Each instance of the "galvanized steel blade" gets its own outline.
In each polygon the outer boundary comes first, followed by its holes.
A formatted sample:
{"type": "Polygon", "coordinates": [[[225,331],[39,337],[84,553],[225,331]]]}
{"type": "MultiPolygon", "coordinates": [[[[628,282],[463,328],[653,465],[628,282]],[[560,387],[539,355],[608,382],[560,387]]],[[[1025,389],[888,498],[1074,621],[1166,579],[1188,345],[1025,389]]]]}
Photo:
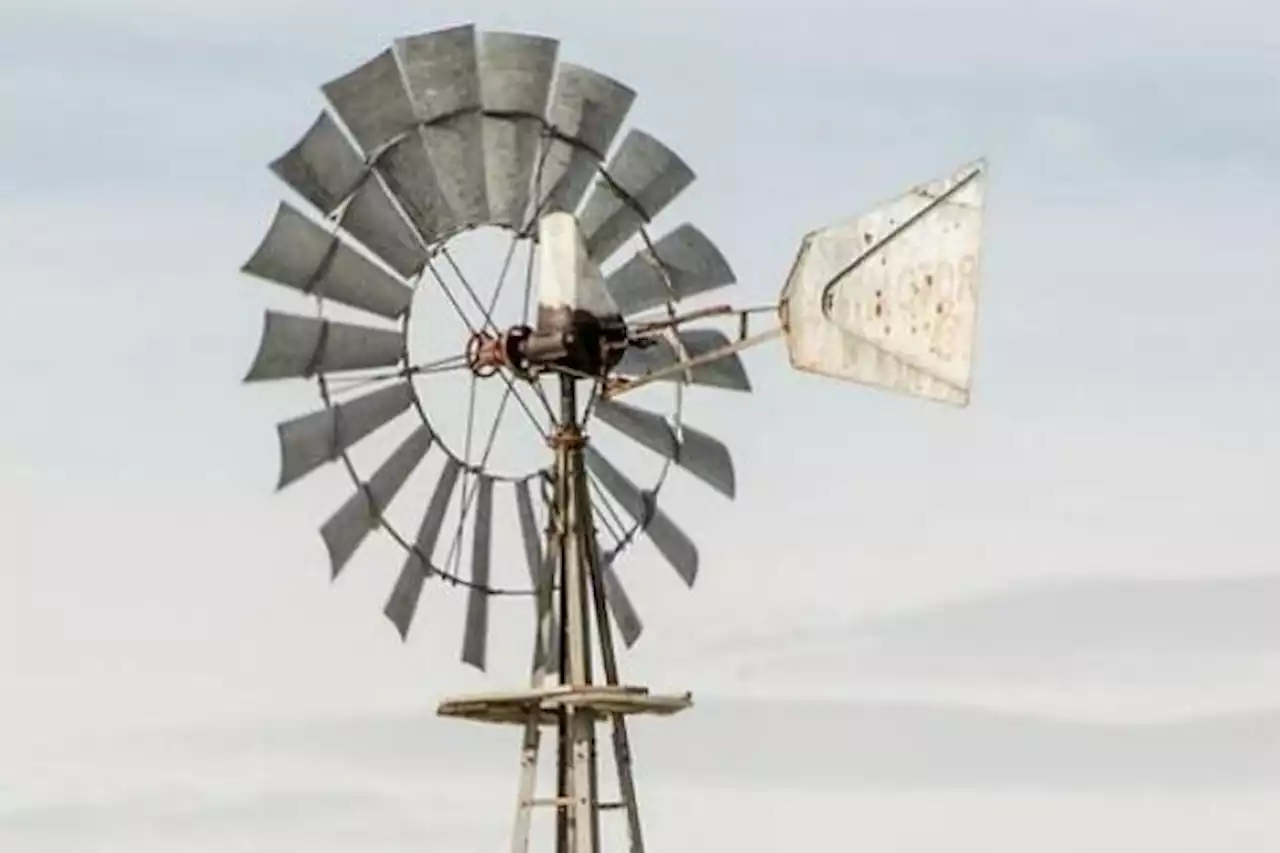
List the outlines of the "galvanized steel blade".
{"type": "Polygon", "coordinates": [[[481,474],[478,479],[474,521],[471,574],[471,585],[469,589],[462,650],[462,661],[482,671],[485,669],[489,618],[489,591],[492,550],[493,479],[481,474]]]}
{"type": "Polygon", "coordinates": [[[403,82],[400,68],[392,49],[388,48],[370,60],[344,75],[325,84],[321,87],[339,119],[355,139],[369,160],[383,147],[415,124],[414,110],[403,82]]]}
{"type": "Polygon", "coordinates": [[[958,405],[968,404],[981,270],[981,245],[985,190],[985,164],[980,161],[961,168],[949,176],[915,188],[852,221],[811,232],[805,238],[781,297],[790,362],[798,369],[958,405]]]}
{"type": "Polygon", "coordinates": [[[412,302],[412,291],[408,286],[340,240],[327,229],[316,223],[286,203],[281,203],[274,219],[260,246],[242,268],[244,272],[298,291],[318,296],[391,319],[399,318],[412,302]]]}
{"type": "Polygon", "coordinates": [[[402,640],[407,639],[407,634],[414,618],[426,578],[430,569],[406,564],[400,574],[384,608],[384,615],[396,628],[402,640]]]}
{"type": "Polygon", "coordinates": [[[409,383],[402,382],[279,424],[277,428],[281,455],[281,467],[278,488],[283,488],[327,462],[335,460],[346,450],[408,409],[412,405],[413,393],[409,383]]]}
{"type": "Polygon", "coordinates": [[[300,140],[294,146],[270,164],[270,169],[280,179],[324,214],[330,214],[353,192],[364,176],[366,170],[364,160],[329,113],[323,111],[300,140]]]}
{"type": "Polygon", "coordinates": [[[480,225],[488,221],[488,212],[478,58],[475,27],[464,25],[396,40],[395,51],[402,67],[414,114],[421,127],[422,139],[438,180],[444,201],[456,228],[480,225]]]}
{"type": "Polygon", "coordinates": [[[395,39],[394,52],[403,71],[403,78],[414,117],[418,122],[427,123],[462,112],[478,110],[481,106],[475,25],[466,24],[395,39]]]}
{"type": "Polygon", "coordinates": [[[543,120],[549,98],[559,44],[555,39],[516,33],[482,32],[479,37],[478,67],[481,99],[484,111],[483,136],[489,224],[521,229],[525,225],[534,176],[540,159],[544,127],[543,120]]]}
{"type": "Polygon", "coordinates": [[[601,567],[603,585],[606,603],[626,647],[630,648],[637,642],[644,629],[643,622],[610,561],[605,561],[601,567]]]}
{"type": "Polygon", "coordinates": [[[486,224],[489,218],[484,157],[484,121],[479,111],[459,114],[422,127],[420,131],[427,151],[436,173],[444,199],[456,228],[461,229],[486,224]]]}
{"type": "Polygon", "coordinates": [[[407,557],[384,613],[396,627],[402,638],[406,637],[414,617],[424,579],[436,569],[430,564],[462,466],[451,456],[445,462],[421,524],[415,543],[414,549],[407,557]]]}
{"type": "Polygon", "coordinates": [[[735,496],[735,474],[731,454],[723,443],[707,434],[687,425],[682,425],[678,439],[674,428],[662,416],[620,402],[603,399],[596,402],[595,413],[600,420],[654,452],[673,461],[730,499],[735,496]]]}
{"type": "MultiPolygon", "coordinates": [[[[664,381],[678,381],[749,393],[752,387],[743,362],[735,352],[692,367],[685,371],[674,372],[664,377],[664,381]]],[[[654,345],[647,348],[629,347],[616,368],[618,375],[640,377],[647,373],[681,364],[684,360],[668,339],[658,339],[654,345]]],[[[732,343],[724,333],[710,329],[691,329],[678,332],[680,343],[691,359],[713,353],[723,347],[729,347],[732,343]]]]}
{"type": "Polygon", "coordinates": [[[360,186],[344,208],[340,218],[341,227],[390,267],[405,277],[411,277],[420,272],[426,262],[428,255],[409,221],[398,210],[389,192],[376,175],[371,175],[360,186]]]}
{"type": "Polygon", "coordinates": [[[487,31],[479,34],[478,65],[480,101],[485,111],[498,114],[531,116],[539,119],[545,115],[550,96],[559,45],[558,40],[533,34],[487,31]]]}
{"type": "Polygon", "coordinates": [[[557,140],[550,145],[535,198],[539,206],[546,199],[546,209],[568,211],[576,209],[596,173],[597,165],[606,155],[636,96],[635,91],[615,80],[590,69],[568,63],[560,63],[545,117],[555,131],[572,141],[557,140]]]}
{"type": "Polygon", "coordinates": [[[532,586],[536,587],[543,583],[546,578],[546,565],[543,553],[543,535],[537,526],[530,493],[530,482],[526,480],[514,484],[517,508],[517,513],[528,572],[532,586]]]}
{"type": "Polygon", "coordinates": [[[636,253],[606,279],[606,284],[623,314],[628,315],[655,308],[735,283],[736,278],[726,259],[713,243],[695,226],[686,222],[656,241],[651,250],[647,247],[636,253]]]}
{"type": "Polygon", "coordinates": [[[396,330],[376,328],[266,310],[263,333],[257,354],[245,378],[246,382],[308,377],[316,374],[395,365],[402,359],[405,344],[403,334],[396,330]]]}
{"type": "Polygon", "coordinates": [[[598,179],[584,205],[579,217],[591,257],[599,261],[609,258],[694,181],[695,174],[681,158],[658,139],[642,131],[633,129],[628,133],[608,163],[605,176],[598,179]]]}
{"type": "MultiPolygon", "coordinates": [[[[531,585],[536,592],[541,591],[544,585],[553,583],[554,566],[552,565],[553,557],[549,549],[544,553],[545,536],[537,527],[530,490],[531,482],[527,479],[514,484],[518,518],[525,557],[531,585]]],[[[553,607],[546,617],[549,621],[551,638],[558,637],[556,616],[553,607]]],[[[539,611],[540,595],[534,595],[535,620],[543,616],[539,611]]],[[[551,651],[543,650],[544,660],[552,660],[551,651]]]]}
{"type": "Polygon", "coordinates": [[[383,151],[377,162],[378,172],[424,244],[432,245],[453,235],[460,227],[448,202],[426,147],[426,142],[421,132],[416,128],[383,151]]]}
{"type": "Polygon", "coordinates": [[[321,533],[330,557],[332,577],[336,578],[370,532],[378,526],[387,507],[426,454],[434,441],[434,435],[429,427],[424,424],[418,427],[377,469],[367,483],[362,483],[357,490],[322,526],[321,533]]]}
{"type": "Polygon", "coordinates": [[[627,477],[589,444],[584,451],[587,467],[605,489],[629,515],[643,526],[646,534],[688,586],[692,586],[696,579],[699,563],[698,551],[694,543],[656,504],[656,499],[652,494],[642,491],[627,477]]]}

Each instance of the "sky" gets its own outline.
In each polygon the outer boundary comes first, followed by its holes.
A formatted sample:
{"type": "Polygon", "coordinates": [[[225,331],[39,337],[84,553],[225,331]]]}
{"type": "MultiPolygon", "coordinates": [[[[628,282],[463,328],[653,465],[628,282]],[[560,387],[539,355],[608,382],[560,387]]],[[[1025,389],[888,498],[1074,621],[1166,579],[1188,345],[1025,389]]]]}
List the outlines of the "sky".
{"type": "MultiPolygon", "coordinates": [[[[647,623],[644,638],[622,661],[631,680],[694,693],[698,706],[677,721],[636,725],[640,783],[651,848],[712,841],[768,851],[805,836],[901,850],[1274,851],[1280,739],[1280,551],[1267,512],[1280,506],[1280,356],[1271,341],[1280,304],[1280,10],[1263,0],[886,2],[544,2],[405,3],[5,0],[0,15],[0,275],[7,298],[0,325],[9,399],[0,432],[0,850],[180,851],[490,849],[504,842],[515,784],[516,737],[432,718],[443,693],[519,684],[527,661],[528,602],[495,605],[492,673],[485,678],[457,663],[463,596],[429,587],[429,617],[404,645],[378,613],[400,562],[393,547],[372,542],[334,584],[316,529],[350,489],[333,470],[277,494],[276,422],[316,407],[314,390],[294,383],[244,387],[266,307],[290,303],[240,272],[285,191],[264,166],[297,139],[323,104],[318,88],[402,35],[463,23],[557,36],[562,58],[599,69],[639,90],[629,121],[675,147],[699,175],[662,222],[694,221],[718,242],[738,273],[732,301],[746,306],[776,299],[802,236],[981,155],[991,164],[973,404],[963,411],[790,372],[779,345],[748,353],[755,394],[693,389],[687,419],[733,448],[739,493],[732,504],[679,471],[663,489],[664,508],[697,540],[703,567],[692,594],[645,543],[618,566],[647,623]]],[[[498,573],[521,571],[500,541],[498,573]]]]}

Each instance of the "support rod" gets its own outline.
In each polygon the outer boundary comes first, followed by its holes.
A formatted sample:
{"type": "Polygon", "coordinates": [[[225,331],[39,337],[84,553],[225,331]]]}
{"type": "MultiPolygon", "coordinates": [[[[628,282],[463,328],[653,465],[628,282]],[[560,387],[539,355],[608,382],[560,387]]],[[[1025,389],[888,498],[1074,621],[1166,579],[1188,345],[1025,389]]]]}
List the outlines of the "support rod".
{"type": "MultiPolygon", "coordinates": [[[[588,487],[584,473],[578,492],[581,503],[580,514],[585,520],[583,527],[584,552],[592,588],[592,596],[606,684],[613,687],[619,684],[619,674],[603,580],[604,567],[601,560],[598,540],[591,511],[588,487]]],[[[612,717],[612,743],[621,796],[620,806],[626,810],[630,853],[645,853],[631,758],[631,753],[625,717],[615,713],[612,717]]]]}
{"type": "Polygon", "coordinates": [[[656,381],[669,378],[744,350],[766,343],[782,336],[785,332],[785,328],[780,326],[769,330],[745,337],[737,341],[687,360],[677,362],[634,378],[626,378],[618,377],[610,380],[602,393],[603,399],[612,399],[656,381]]]}
{"type": "MultiPolygon", "coordinates": [[[[567,525],[564,585],[567,589],[568,607],[562,620],[568,647],[568,681],[575,689],[592,685],[592,653],[591,618],[589,583],[590,567],[585,549],[585,521],[582,512],[585,505],[581,493],[585,483],[582,446],[585,440],[575,422],[561,438],[567,458],[567,525]]],[[[569,710],[569,731],[572,758],[571,789],[574,802],[571,811],[572,853],[595,853],[599,848],[598,808],[595,728],[597,720],[596,710],[588,705],[576,705],[569,710]]],[[[564,377],[561,382],[574,383],[572,379],[564,377]]]]}
{"type": "MultiPolygon", "coordinates": [[[[570,649],[569,633],[571,629],[569,591],[569,565],[572,558],[568,548],[570,492],[570,448],[564,440],[563,431],[577,428],[576,382],[570,377],[560,376],[561,401],[559,429],[556,434],[559,441],[556,447],[556,469],[553,513],[556,518],[558,539],[556,576],[558,591],[558,624],[560,633],[558,669],[560,684],[570,683],[568,657],[570,649]]],[[[570,795],[570,772],[572,757],[570,749],[569,710],[563,707],[558,711],[556,776],[557,782],[557,798],[567,800],[570,795]]],[[[557,809],[556,822],[556,853],[570,853],[569,809],[557,809]]]]}

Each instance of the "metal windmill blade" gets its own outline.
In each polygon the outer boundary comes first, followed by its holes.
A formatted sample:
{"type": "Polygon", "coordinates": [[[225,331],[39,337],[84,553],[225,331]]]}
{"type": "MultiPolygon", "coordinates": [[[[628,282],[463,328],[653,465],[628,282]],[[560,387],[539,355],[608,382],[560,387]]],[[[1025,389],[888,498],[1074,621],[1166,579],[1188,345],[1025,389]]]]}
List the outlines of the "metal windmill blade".
{"type": "Polygon", "coordinates": [[[639,713],[667,715],[690,707],[689,694],[661,695],[621,683],[614,636],[633,646],[645,628],[621,567],[628,546],[645,538],[684,586],[694,586],[703,558],[688,529],[670,514],[660,492],[684,475],[728,499],[740,485],[727,442],[683,421],[685,395],[753,391],[741,352],[781,337],[797,369],[964,405],[971,385],[985,174],[981,162],[918,188],[852,221],[807,234],[778,302],[754,308],[687,305],[736,283],[731,265],[701,229],[686,222],[651,230],[695,181],[692,168],[658,137],[625,125],[636,91],[597,71],[561,60],[559,42],[540,35],[488,32],[466,25],[396,39],[370,60],[320,86],[328,106],[269,168],[298,198],[282,203],[243,272],[315,301],[317,312],[269,311],[246,382],[314,380],[322,406],[278,425],[281,489],[331,465],[345,470],[351,485],[320,528],[333,579],[360,571],[353,563],[374,534],[384,534],[402,553],[383,611],[401,639],[434,628],[444,598],[427,590],[459,588],[461,661],[482,671],[494,662],[494,636],[509,614],[490,606],[497,596],[529,599],[534,625],[527,688],[444,700],[439,714],[524,727],[513,851],[527,851],[533,809],[555,809],[557,853],[595,853],[602,809],[617,807],[625,814],[632,851],[643,851],[626,716],[639,713]],[[475,289],[454,253],[468,231],[507,233],[511,245],[491,293],[475,289]],[[536,450],[552,452],[515,474],[496,469],[490,457],[511,402],[536,450]],[[603,803],[598,788],[596,726],[609,724],[620,801],[603,803]],[[461,328],[438,339],[450,354],[422,359],[418,319],[454,311],[461,328]],[[527,255],[524,301],[516,316],[495,315],[512,259],[521,248],[527,255]],[[558,730],[556,795],[537,797],[537,760],[544,726],[558,730]],[[484,440],[473,443],[477,394],[490,388],[500,399],[484,440]],[[650,384],[672,400],[666,410],[644,408],[619,398],[650,384]],[[431,384],[452,371],[465,376],[466,393],[444,393],[431,384]],[[647,480],[629,470],[628,458],[657,465],[647,480]],[[776,327],[752,331],[762,314],[777,316],[776,327]],[[449,416],[465,424],[463,441],[447,429],[449,416]]]}

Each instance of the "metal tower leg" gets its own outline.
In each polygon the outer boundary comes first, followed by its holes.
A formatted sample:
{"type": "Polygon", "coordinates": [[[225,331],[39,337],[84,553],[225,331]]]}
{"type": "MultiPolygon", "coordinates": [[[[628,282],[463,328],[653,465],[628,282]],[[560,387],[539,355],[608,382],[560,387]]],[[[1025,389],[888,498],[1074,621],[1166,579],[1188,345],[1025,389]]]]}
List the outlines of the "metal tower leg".
{"type": "MultiPolygon", "coordinates": [[[[534,692],[545,686],[552,663],[552,654],[562,645],[556,642],[553,634],[555,623],[554,589],[555,567],[559,565],[559,557],[562,527],[559,519],[553,514],[548,520],[545,536],[545,557],[536,600],[535,637],[530,686],[534,692]]],[[[521,751],[521,769],[518,789],[516,815],[512,839],[512,853],[528,853],[532,812],[536,805],[538,755],[541,743],[541,727],[540,712],[533,710],[524,724],[521,751]]],[[[561,671],[557,661],[554,665],[556,672],[561,671]]]]}
{"type": "MultiPolygon", "coordinates": [[[[580,494],[583,477],[583,437],[576,424],[576,404],[573,398],[573,380],[564,379],[566,416],[560,433],[558,451],[563,457],[565,526],[562,581],[566,606],[561,619],[568,668],[561,680],[576,690],[592,685],[590,599],[588,590],[590,569],[584,547],[583,499],[580,494]]],[[[572,802],[566,809],[571,840],[568,853],[594,853],[598,848],[598,808],[595,736],[596,713],[589,703],[565,705],[570,745],[569,796],[572,802]]]]}
{"type": "Polygon", "coordinates": [[[512,853],[528,852],[533,808],[550,806],[556,809],[556,853],[599,853],[601,848],[600,811],[619,807],[626,811],[630,853],[643,853],[644,849],[625,715],[632,713],[671,714],[690,706],[689,696],[653,696],[645,688],[621,686],[603,582],[603,566],[593,520],[583,449],[587,440],[577,425],[574,396],[571,386],[563,394],[564,417],[554,439],[556,452],[555,485],[546,541],[547,565],[555,570],[544,574],[537,598],[537,634],[529,693],[467,697],[444,703],[442,714],[522,723],[524,732],[512,853]],[[608,718],[621,801],[600,803],[596,726],[608,718]],[[557,790],[553,799],[536,797],[538,757],[541,743],[540,726],[557,726],[557,790]],[[598,641],[605,684],[594,683],[592,651],[598,641]],[[552,688],[545,685],[554,665],[559,683],[552,688]]]}
{"type": "MultiPolygon", "coordinates": [[[[591,596],[593,601],[605,679],[608,686],[616,686],[620,684],[616,655],[605,596],[598,540],[591,514],[588,487],[584,470],[580,470],[580,512],[585,521],[583,527],[583,544],[588,574],[591,582],[591,596]]],[[[611,714],[612,744],[622,805],[627,815],[630,853],[643,853],[644,847],[631,759],[631,754],[625,716],[621,714],[611,714]]]]}

